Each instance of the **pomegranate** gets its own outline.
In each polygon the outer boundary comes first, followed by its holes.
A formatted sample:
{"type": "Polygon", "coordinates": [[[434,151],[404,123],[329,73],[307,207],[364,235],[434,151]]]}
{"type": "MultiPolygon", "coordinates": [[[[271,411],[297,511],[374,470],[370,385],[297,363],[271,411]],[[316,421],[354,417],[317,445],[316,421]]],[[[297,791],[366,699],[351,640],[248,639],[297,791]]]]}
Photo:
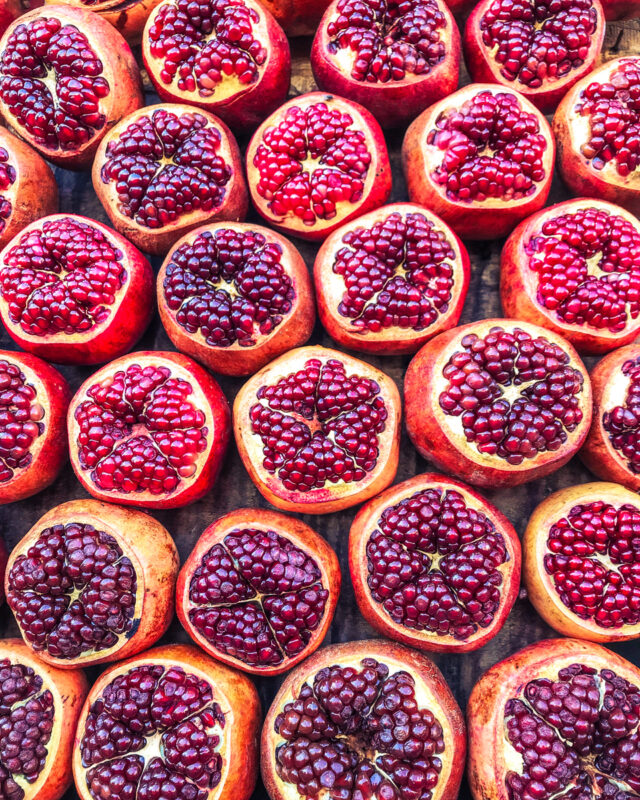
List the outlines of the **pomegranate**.
{"type": "Polygon", "coordinates": [[[262,4],[267,8],[282,27],[289,37],[314,35],[323,14],[331,0],[261,0],[262,4]]]}
{"type": "Polygon", "coordinates": [[[290,54],[288,41],[283,30],[258,0],[164,0],[152,12],[145,27],[142,52],[146,70],[162,100],[185,103],[203,108],[216,114],[233,129],[241,131],[253,128],[286,100],[290,81],[290,54]]]}
{"type": "Polygon", "coordinates": [[[640,0],[601,0],[606,20],[616,20],[637,18],[640,14],[640,0]]]}
{"type": "Polygon", "coordinates": [[[336,554],[316,532],[299,520],[271,511],[253,508],[237,510],[227,514],[206,528],[180,571],[177,589],[177,609],[180,620],[191,637],[208,653],[221,661],[258,675],[276,675],[285,672],[315,650],[322,641],[332,621],[340,590],[341,576],[336,554]]]}
{"type": "Polygon", "coordinates": [[[59,800],[71,783],[72,748],[75,728],[88,688],[84,673],[80,670],[60,670],[37,659],[19,639],[0,640],[0,704],[2,711],[0,729],[0,795],[7,800],[59,800]]]}
{"type": "Polygon", "coordinates": [[[554,141],[547,121],[528,100],[511,89],[485,84],[470,84],[425,110],[408,128],[402,147],[402,161],[410,199],[431,209],[450,225],[460,237],[472,239],[495,239],[507,235],[518,222],[544,205],[550,189],[555,153],[554,141]]]}
{"type": "Polygon", "coordinates": [[[600,0],[482,0],[474,8],[467,21],[463,39],[465,58],[472,80],[482,83],[496,83],[516,89],[544,113],[552,112],[571,86],[594,68],[603,44],[605,25],[603,9],[600,0]]]}
{"type": "Polygon", "coordinates": [[[71,6],[88,9],[100,16],[118,30],[130,45],[140,44],[144,27],[148,16],[161,0],[44,0],[45,4],[56,4],[62,2],[71,6]]]}
{"type": "Polygon", "coordinates": [[[272,800],[303,798],[309,800],[371,797],[392,800],[455,800],[461,780],[466,752],[465,723],[455,700],[437,667],[426,656],[386,640],[367,640],[340,644],[322,648],[287,676],[266,716],[261,743],[261,764],[263,781],[272,800]]]}
{"type": "Polygon", "coordinates": [[[311,53],[311,65],[317,85],[322,89],[348,98],[359,103],[370,111],[383,127],[393,127],[406,124],[428,106],[453,92],[457,88],[461,54],[459,30],[444,0],[333,0],[325,13],[314,37],[311,53]]]}
{"type": "Polygon", "coordinates": [[[161,524],[145,513],[82,498],[56,506],[39,519],[12,551],[7,570],[5,584],[6,596],[25,641],[40,659],[62,668],[69,668],[112,661],[139,652],[155,642],[167,629],[173,616],[175,586],[178,570],[178,554],[170,534],[161,524]]]}
{"type": "Polygon", "coordinates": [[[398,203],[385,206],[344,225],[328,237],[316,256],[314,273],[320,320],[331,337],[344,347],[371,353],[392,354],[414,352],[432,336],[457,324],[465,299],[469,282],[469,259],[466,249],[445,223],[428,210],[410,203],[398,203]]]}
{"type": "Polygon", "coordinates": [[[46,158],[59,166],[71,169],[80,169],[90,166],[100,141],[108,130],[124,116],[142,105],[143,101],[139,70],[130,49],[120,34],[109,24],[90,11],[60,4],[36,9],[22,16],[11,25],[0,40],[0,112],[6,123],[46,158]]]}
{"type": "Polygon", "coordinates": [[[324,514],[353,506],[379,493],[393,481],[398,465],[401,408],[399,394],[394,382],[381,371],[344,353],[318,346],[295,349],[274,360],[246,382],[236,397],[233,414],[236,443],[245,467],[258,489],[269,502],[281,509],[316,514],[324,514]]]}
{"type": "Polygon", "coordinates": [[[446,652],[466,652],[480,648],[500,631],[515,601],[520,587],[520,541],[510,522],[483,498],[464,484],[437,474],[425,473],[393,486],[364,505],[352,524],[349,540],[349,565],[357,602],[364,617],[381,634],[422,650],[446,652]]]}
{"type": "Polygon", "coordinates": [[[589,376],[573,347],[556,334],[533,325],[505,319],[492,319],[471,323],[441,334],[426,344],[411,361],[405,376],[405,406],[407,431],[418,451],[440,468],[474,485],[492,488],[517,485],[549,474],[565,464],[581,446],[590,426],[592,400],[589,376]]]}
{"type": "Polygon", "coordinates": [[[0,535],[0,604],[5,601],[4,582],[8,557],[8,553],[4,539],[0,535]]]}
{"type": "Polygon", "coordinates": [[[16,18],[22,14],[24,10],[22,6],[21,0],[0,0],[0,37],[7,28],[16,18]]]}
{"type": "Polygon", "coordinates": [[[181,239],[168,254],[158,275],[157,292],[161,320],[170,338],[177,348],[193,357],[215,372],[232,375],[248,375],[259,369],[275,357],[306,342],[311,334],[316,319],[312,285],[306,265],[296,248],[282,236],[266,228],[251,224],[217,223],[194,230],[181,239]]]}
{"type": "Polygon", "coordinates": [[[620,58],[608,62],[579,81],[567,94],[559,106],[553,121],[553,129],[558,145],[558,169],[562,178],[572,193],[617,203],[635,214],[640,214],[640,143],[637,132],[640,121],[640,58],[620,58]]]}
{"type": "Polygon", "coordinates": [[[546,208],[521,223],[507,240],[501,255],[501,301],[506,316],[529,321],[561,334],[583,354],[601,354],[631,341],[640,333],[640,223],[636,217],[616,205],[591,199],[574,199],[546,208]]]}
{"type": "Polygon", "coordinates": [[[391,192],[391,170],[385,140],[379,125],[367,110],[348,100],[320,92],[313,92],[292,99],[266,119],[252,137],[247,152],[247,173],[252,200],[258,212],[277,230],[305,239],[320,240],[344,223],[385,203],[391,192]]]}
{"type": "Polygon", "coordinates": [[[0,350],[0,505],[24,499],[42,491],[56,479],[66,461],[68,453],[65,432],[66,416],[71,390],[62,375],[51,366],[33,355],[0,350]]]}
{"type": "Polygon", "coordinates": [[[538,642],[516,653],[492,667],[474,687],[468,706],[469,746],[469,780],[474,799],[517,800],[546,800],[552,797],[575,798],[635,798],[639,788],[637,766],[640,707],[640,670],[616,654],[596,644],[570,639],[558,639],[538,642]]]}
{"type": "Polygon", "coordinates": [[[73,773],[80,800],[177,800],[248,800],[253,790],[257,776],[260,705],[256,689],[247,677],[216,662],[194,647],[185,645],[171,645],[156,648],[112,666],[102,674],[89,693],[78,724],[73,757],[73,773]]]}
{"type": "Polygon", "coordinates": [[[85,381],[75,395],[69,408],[68,427],[71,462],[77,477],[85,489],[97,499],[150,508],[176,508],[200,499],[213,487],[222,463],[230,434],[230,414],[227,401],[215,380],[191,359],[178,353],[141,351],[122,357],[104,366],[85,381]]]}
{"type": "Polygon", "coordinates": [[[0,318],[13,340],[27,351],[58,363],[97,364],[121,355],[131,349],[146,328],[153,312],[153,272],[147,259],[122,236],[98,222],[76,215],[58,214],[35,221],[15,237],[0,255],[0,318]]]}

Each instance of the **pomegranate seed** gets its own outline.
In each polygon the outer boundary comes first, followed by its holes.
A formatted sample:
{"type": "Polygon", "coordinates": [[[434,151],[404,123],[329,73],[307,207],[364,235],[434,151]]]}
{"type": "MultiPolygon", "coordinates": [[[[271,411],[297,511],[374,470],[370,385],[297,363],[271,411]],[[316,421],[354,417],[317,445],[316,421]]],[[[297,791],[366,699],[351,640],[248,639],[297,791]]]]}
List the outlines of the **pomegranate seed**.
{"type": "Polygon", "coordinates": [[[30,449],[32,444],[44,431],[44,408],[37,400],[36,388],[26,382],[26,378],[17,365],[0,359],[0,483],[9,481],[17,470],[28,467],[32,460],[30,449]]]}

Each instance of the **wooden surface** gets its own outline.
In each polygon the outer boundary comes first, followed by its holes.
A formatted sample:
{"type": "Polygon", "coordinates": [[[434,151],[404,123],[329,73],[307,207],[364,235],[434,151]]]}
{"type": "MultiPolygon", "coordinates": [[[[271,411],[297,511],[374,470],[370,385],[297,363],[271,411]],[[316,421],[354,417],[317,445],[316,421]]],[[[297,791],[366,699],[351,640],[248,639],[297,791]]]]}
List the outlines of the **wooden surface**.
{"type": "MultiPolygon", "coordinates": [[[[173,533],[183,562],[203,529],[222,514],[239,507],[268,507],[246,473],[232,445],[217,485],[205,499],[185,508],[153,514],[173,533]]],[[[434,656],[463,709],[474,683],[491,665],[529,643],[554,635],[522,593],[502,631],[481,651],[463,655],[434,656]]],[[[327,539],[336,551],[343,569],[343,587],[334,621],[325,643],[374,637],[374,633],[359,614],[348,575],[347,556],[348,531],[356,509],[325,516],[308,516],[303,519],[327,539]]],[[[576,459],[546,479],[509,490],[487,493],[487,497],[506,514],[522,535],[531,510],[552,491],[594,479],[576,459]]],[[[502,242],[469,243],[473,278],[460,323],[501,315],[498,293],[499,256],[502,242]]],[[[44,492],[21,503],[0,507],[1,530],[8,547],[12,548],[41,515],[57,504],[86,495],[68,466],[54,485],[44,492]]],[[[61,195],[61,211],[79,213],[109,224],[106,216],[94,193],[89,176],[56,169],[61,195]]],[[[608,24],[603,60],[640,52],[640,25],[639,21],[608,24]]],[[[291,95],[315,89],[308,60],[309,40],[299,40],[293,43],[294,66],[291,95]]],[[[394,173],[392,201],[407,200],[399,154],[402,137],[401,131],[388,135],[388,141],[394,173]]],[[[416,452],[403,434],[398,482],[427,470],[429,466],[416,452]]],[[[355,354],[382,369],[401,386],[409,357],[371,357],[355,354]]],[[[173,348],[156,315],[148,331],[136,349],[169,350],[173,348]]],[[[265,710],[276,692],[281,678],[256,680],[265,710]]],[[[0,631],[4,637],[19,635],[8,606],[0,608],[0,631]]],[[[94,369],[61,367],[74,390],[94,369]]],[[[613,646],[620,653],[640,666],[640,642],[613,646]]],[[[242,384],[242,380],[221,377],[220,382],[230,403],[242,384]]],[[[163,642],[189,641],[176,618],[163,642]]],[[[333,343],[318,324],[310,341],[332,347],[333,343]]],[[[300,249],[308,265],[312,265],[316,247],[299,242],[300,249]]],[[[567,194],[556,179],[549,203],[565,199],[567,194]]],[[[16,349],[3,330],[0,334],[0,348],[16,349]]],[[[266,793],[260,782],[253,798],[266,799],[266,793]]],[[[157,102],[155,95],[149,90],[146,102],[157,102]]],[[[101,668],[89,670],[91,680],[96,678],[101,668]]],[[[76,792],[70,789],[64,800],[77,798],[76,792]]],[[[468,789],[463,785],[461,798],[468,798],[468,789]]],[[[161,260],[156,259],[154,265],[158,269],[161,260]]],[[[461,83],[469,82],[463,73],[461,83]]],[[[258,222],[254,214],[249,219],[258,222]]]]}

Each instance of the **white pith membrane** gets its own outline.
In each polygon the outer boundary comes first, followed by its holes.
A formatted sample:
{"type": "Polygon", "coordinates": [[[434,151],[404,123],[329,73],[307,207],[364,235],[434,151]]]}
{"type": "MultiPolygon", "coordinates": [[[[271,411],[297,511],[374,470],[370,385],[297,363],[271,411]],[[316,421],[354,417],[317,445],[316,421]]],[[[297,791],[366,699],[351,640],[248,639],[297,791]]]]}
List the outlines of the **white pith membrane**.
{"type": "MultiPolygon", "coordinates": [[[[632,384],[638,383],[640,375],[633,381],[633,376],[622,372],[626,362],[635,362],[640,366],[640,351],[636,358],[630,357],[618,362],[608,373],[606,381],[602,385],[602,394],[599,402],[600,414],[598,418],[594,418],[593,424],[600,426],[602,439],[605,444],[608,454],[623,468],[635,476],[637,473],[632,470],[629,462],[620,449],[614,448],[610,433],[605,426],[605,415],[612,412],[616,407],[628,408],[628,394],[632,384]]],[[[629,432],[635,429],[628,428],[629,432]]],[[[639,424],[635,430],[640,428],[639,424]]]]}

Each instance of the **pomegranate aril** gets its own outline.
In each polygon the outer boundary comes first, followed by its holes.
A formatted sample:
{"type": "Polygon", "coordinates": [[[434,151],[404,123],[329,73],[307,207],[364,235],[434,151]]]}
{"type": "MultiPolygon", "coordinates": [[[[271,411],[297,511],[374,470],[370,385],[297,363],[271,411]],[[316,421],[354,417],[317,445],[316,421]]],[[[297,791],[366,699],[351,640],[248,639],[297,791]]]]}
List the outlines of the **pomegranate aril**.
{"type": "Polygon", "coordinates": [[[28,382],[24,374],[17,365],[0,359],[0,482],[9,481],[17,471],[29,466],[32,460],[30,449],[35,440],[44,432],[44,422],[45,412],[39,401],[35,387],[28,382]]]}
{"type": "MultiPolygon", "coordinates": [[[[0,192],[5,192],[14,184],[17,177],[15,167],[10,163],[8,151],[4,148],[0,147],[0,192]]],[[[8,198],[0,194],[0,234],[5,230],[7,222],[12,212],[12,203],[8,198]]]]}

